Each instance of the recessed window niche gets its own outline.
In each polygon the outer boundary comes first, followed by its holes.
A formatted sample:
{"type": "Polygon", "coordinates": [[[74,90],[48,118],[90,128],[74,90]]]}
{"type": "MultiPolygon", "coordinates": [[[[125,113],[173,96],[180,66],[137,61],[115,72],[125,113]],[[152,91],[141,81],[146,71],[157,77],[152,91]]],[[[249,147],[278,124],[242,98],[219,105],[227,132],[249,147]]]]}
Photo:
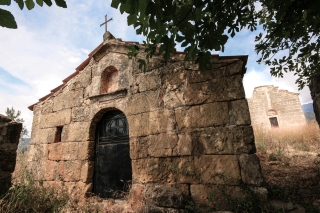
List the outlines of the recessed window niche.
{"type": "Polygon", "coordinates": [[[119,78],[118,71],[114,66],[109,66],[102,72],[101,76],[100,93],[100,94],[104,94],[113,92],[117,90],[118,90],[118,82],[119,78]]]}

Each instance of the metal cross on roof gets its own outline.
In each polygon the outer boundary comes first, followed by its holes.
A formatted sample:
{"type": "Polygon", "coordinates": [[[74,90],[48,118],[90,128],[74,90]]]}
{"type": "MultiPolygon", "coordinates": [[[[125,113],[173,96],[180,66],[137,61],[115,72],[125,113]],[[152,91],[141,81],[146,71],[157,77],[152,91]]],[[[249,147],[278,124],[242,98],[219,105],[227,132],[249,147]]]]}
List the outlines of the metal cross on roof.
{"type": "Polygon", "coordinates": [[[107,19],[107,15],[105,15],[105,22],[101,24],[100,23],[100,27],[104,25],[105,25],[105,32],[107,32],[107,23],[112,20],[114,19],[112,18],[111,17],[108,21],[107,19]]]}

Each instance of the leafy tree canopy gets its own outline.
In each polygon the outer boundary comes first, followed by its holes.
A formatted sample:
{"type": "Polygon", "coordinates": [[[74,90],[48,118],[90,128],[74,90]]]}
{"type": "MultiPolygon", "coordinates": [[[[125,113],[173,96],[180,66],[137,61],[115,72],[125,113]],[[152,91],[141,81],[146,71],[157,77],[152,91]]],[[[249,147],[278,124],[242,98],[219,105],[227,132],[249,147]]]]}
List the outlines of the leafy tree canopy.
{"type": "MultiPolygon", "coordinates": [[[[256,51],[260,56],[259,62],[271,66],[271,76],[283,77],[283,72],[293,71],[298,77],[297,84],[301,90],[309,81],[312,74],[319,71],[319,47],[320,13],[320,0],[284,0],[278,1],[270,0],[155,0],[112,0],[111,6],[119,9],[121,13],[128,12],[128,25],[133,25],[137,33],[147,37],[144,42],[147,60],[154,55],[158,47],[166,62],[175,50],[175,44],[179,42],[186,53],[185,60],[196,62],[201,70],[213,69],[211,58],[211,51],[224,51],[224,47],[229,37],[234,37],[236,33],[245,28],[255,31],[258,25],[262,25],[265,32],[260,34],[256,37],[256,51]],[[255,4],[262,5],[261,9],[256,9],[255,4]]],[[[145,60],[139,60],[141,68],[146,64],[145,60]]],[[[130,54],[135,55],[136,51],[133,47],[130,54]]]]}
{"type": "MultiPolygon", "coordinates": [[[[21,123],[25,122],[24,121],[24,119],[19,116],[21,116],[21,112],[20,110],[16,111],[12,106],[11,109],[7,107],[6,110],[5,114],[10,118],[15,121],[21,123]]],[[[28,136],[29,133],[25,126],[23,126],[21,133],[21,138],[22,138],[26,136],[28,136]]]]}
{"type": "MultiPolygon", "coordinates": [[[[8,11],[0,8],[0,26],[8,28],[16,29],[17,28],[17,24],[15,20],[13,15],[8,11]]],[[[35,7],[35,3],[34,0],[14,0],[18,5],[21,10],[26,6],[29,11],[35,7]]],[[[52,5],[52,1],[50,0],[36,0],[36,3],[40,6],[42,7],[44,3],[48,6],[50,7],[52,5]]],[[[57,6],[65,8],[67,8],[67,4],[66,4],[65,0],[54,0],[57,6]]],[[[0,5],[4,5],[9,6],[11,5],[11,0],[0,0],[0,5]]]]}

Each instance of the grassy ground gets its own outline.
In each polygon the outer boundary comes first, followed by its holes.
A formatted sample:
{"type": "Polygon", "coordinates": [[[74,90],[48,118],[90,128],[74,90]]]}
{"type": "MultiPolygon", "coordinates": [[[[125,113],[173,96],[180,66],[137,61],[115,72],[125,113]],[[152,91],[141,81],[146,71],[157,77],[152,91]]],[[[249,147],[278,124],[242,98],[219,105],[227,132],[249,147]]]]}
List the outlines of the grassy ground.
{"type": "Polygon", "coordinates": [[[320,212],[320,134],[318,124],[313,122],[306,125],[289,128],[275,128],[268,130],[255,129],[255,135],[257,151],[257,155],[259,156],[263,174],[269,187],[269,197],[286,201],[290,201],[299,204],[305,208],[307,212],[320,212]]]}

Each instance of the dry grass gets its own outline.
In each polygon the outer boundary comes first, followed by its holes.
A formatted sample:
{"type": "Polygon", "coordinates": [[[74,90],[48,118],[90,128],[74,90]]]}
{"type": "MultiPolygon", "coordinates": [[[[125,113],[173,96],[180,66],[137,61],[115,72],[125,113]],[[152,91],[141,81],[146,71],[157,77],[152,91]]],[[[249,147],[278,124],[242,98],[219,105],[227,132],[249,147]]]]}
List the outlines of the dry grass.
{"type": "Polygon", "coordinates": [[[315,156],[320,153],[320,133],[318,124],[315,122],[311,122],[304,125],[297,126],[285,128],[281,128],[261,129],[258,128],[254,129],[255,139],[255,143],[257,148],[259,152],[263,152],[269,154],[274,157],[284,157],[282,156],[290,157],[294,155],[310,155],[315,156]]]}

